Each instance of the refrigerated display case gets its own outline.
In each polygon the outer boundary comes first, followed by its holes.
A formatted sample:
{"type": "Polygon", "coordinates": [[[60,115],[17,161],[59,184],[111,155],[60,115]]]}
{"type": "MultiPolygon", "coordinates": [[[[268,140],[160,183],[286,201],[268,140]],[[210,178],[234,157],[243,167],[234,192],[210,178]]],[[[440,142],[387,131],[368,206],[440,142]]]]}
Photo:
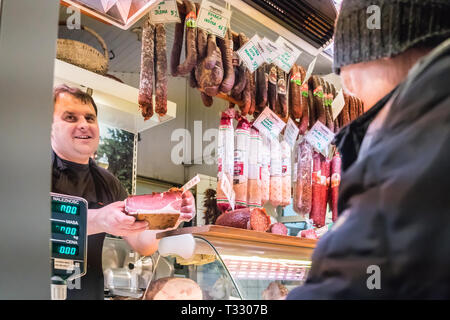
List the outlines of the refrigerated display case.
{"type": "Polygon", "coordinates": [[[159,256],[155,265],[152,281],[165,277],[185,277],[195,281],[203,291],[203,300],[258,300],[263,299],[263,291],[273,282],[278,282],[289,290],[303,284],[310,269],[312,252],[316,244],[315,240],[301,238],[213,225],[184,228],[160,233],[157,237],[161,240],[159,246],[159,256]],[[171,263],[175,268],[167,269],[167,262],[171,263]],[[161,272],[162,268],[168,272],[161,272]]]}

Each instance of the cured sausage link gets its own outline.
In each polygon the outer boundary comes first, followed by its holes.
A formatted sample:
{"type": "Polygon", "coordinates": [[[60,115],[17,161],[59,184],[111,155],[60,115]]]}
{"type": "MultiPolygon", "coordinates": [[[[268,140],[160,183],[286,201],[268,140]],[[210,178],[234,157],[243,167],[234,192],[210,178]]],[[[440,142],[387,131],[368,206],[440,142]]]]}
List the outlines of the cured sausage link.
{"type": "Polygon", "coordinates": [[[144,121],[150,119],[153,115],[153,88],[154,66],[154,51],[155,27],[150,20],[150,15],[148,15],[144,23],[142,37],[141,67],[139,96],[138,101],[144,121]]]}
{"type": "Polygon", "coordinates": [[[155,27],[155,59],[156,67],[155,78],[156,86],[155,111],[158,115],[163,116],[167,113],[167,91],[168,87],[167,66],[166,39],[166,32],[164,24],[157,24],[155,27]]]}

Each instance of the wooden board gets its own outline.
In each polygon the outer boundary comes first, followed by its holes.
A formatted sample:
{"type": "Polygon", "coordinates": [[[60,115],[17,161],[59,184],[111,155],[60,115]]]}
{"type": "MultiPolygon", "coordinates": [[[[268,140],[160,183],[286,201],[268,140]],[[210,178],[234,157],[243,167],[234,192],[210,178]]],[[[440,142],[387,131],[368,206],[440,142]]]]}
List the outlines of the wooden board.
{"type": "Polygon", "coordinates": [[[222,238],[234,239],[244,241],[250,241],[254,242],[275,244],[307,248],[315,248],[317,240],[299,238],[299,237],[281,235],[264,232],[221,226],[213,225],[204,225],[206,226],[189,227],[158,233],[156,237],[159,239],[166,237],[184,234],[189,234],[222,238]]]}

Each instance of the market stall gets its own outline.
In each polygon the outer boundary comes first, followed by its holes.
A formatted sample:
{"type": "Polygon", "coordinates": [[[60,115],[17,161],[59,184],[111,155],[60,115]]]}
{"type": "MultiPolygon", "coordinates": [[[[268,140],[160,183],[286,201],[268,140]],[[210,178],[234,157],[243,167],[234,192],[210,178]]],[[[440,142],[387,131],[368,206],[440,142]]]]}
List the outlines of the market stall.
{"type": "MultiPolygon", "coordinates": [[[[150,259],[153,270],[150,275],[141,268],[143,257],[133,254],[132,260],[122,258],[132,253],[126,245],[116,245],[121,239],[110,237],[106,239],[103,268],[106,276],[105,289],[111,297],[145,298],[144,291],[161,278],[182,277],[196,281],[202,277],[210,277],[208,270],[220,269],[218,281],[225,281],[233,292],[222,299],[262,299],[262,293],[249,293],[252,287],[270,286],[257,282],[269,279],[284,292],[302,283],[306,278],[315,241],[323,235],[337,218],[337,192],[340,180],[340,158],[332,141],[335,133],[363,113],[363,105],[359,99],[343,93],[340,82],[331,76],[331,56],[328,51],[336,12],[333,3],[315,5],[306,0],[297,10],[287,14],[290,3],[281,2],[278,11],[272,12],[258,1],[179,1],[147,2],[145,11],[118,1],[95,6],[87,0],[62,1],[60,20],[67,18],[66,6],[74,6],[82,11],[82,31],[61,27],[55,74],[55,84],[66,83],[87,90],[100,106],[100,121],[113,128],[133,133],[132,162],[132,194],[147,194],[180,187],[193,177],[199,177],[192,187],[197,199],[197,218],[186,228],[159,234],[162,243],[170,243],[175,235],[192,235],[191,257],[184,252],[160,252],[150,259]],[[79,40],[101,49],[100,60],[107,66],[99,71],[82,65],[83,55],[73,62],[62,43],[79,40]],[[256,273],[246,261],[270,265],[271,277],[258,268],[256,273]],[[297,21],[305,29],[303,34],[288,24],[297,21]],[[96,29],[91,38],[83,31],[96,29]],[[280,23],[277,16],[287,18],[280,23]]],[[[155,221],[147,216],[164,213],[149,211],[144,205],[133,208],[140,218],[155,221]]],[[[114,161],[114,154],[100,154],[98,160],[114,161]]],[[[169,221],[162,229],[172,225],[169,221]]]]}

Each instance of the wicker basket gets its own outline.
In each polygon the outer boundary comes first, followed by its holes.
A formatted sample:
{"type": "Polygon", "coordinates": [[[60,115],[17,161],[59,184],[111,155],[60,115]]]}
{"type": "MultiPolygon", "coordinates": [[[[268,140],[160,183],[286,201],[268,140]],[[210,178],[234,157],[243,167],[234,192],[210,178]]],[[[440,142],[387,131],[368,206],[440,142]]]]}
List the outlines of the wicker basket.
{"type": "Polygon", "coordinates": [[[104,52],[103,54],[96,49],[79,41],[67,39],[57,39],[57,58],[64,61],[99,74],[105,75],[108,70],[108,63],[109,59],[108,50],[105,41],[94,31],[88,27],[81,25],[81,29],[91,33],[100,43],[104,52]]]}

